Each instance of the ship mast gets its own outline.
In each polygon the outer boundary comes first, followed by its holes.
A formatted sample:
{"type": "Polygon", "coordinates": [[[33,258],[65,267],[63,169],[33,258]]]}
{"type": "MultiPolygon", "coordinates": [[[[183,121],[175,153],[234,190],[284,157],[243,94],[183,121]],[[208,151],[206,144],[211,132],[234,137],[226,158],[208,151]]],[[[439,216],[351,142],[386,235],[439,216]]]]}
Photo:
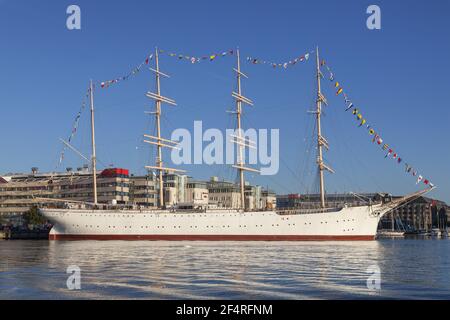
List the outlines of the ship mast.
{"type": "Polygon", "coordinates": [[[161,138],[161,122],[160,124],[162,109],[162,102],[172,106],[177,106],[175,100],[165,97],[161,95],[161,89],[160,80],[161,76],[170,78],[167,74],[160,72],[159,65],[159,52],[157,47],[155,50],[155,69],[149,68],[155,74],[156,82],[156,93],[147,92],[146,96],[154,100],[155,100],[155,111],[147,113],[155,115],[157,136],[145,135],[143,136],[151,140],[144,140],[144,142],[157,146],[156,166],[146,166],[146,169],[157,170],[159,178],[159,207],[164,208],[164,195],[163,172],[183,172],[185,171],[164,167],[162,152],[162,147],[177,149],[178,142],[167,139],[161,138]]]}
{"type": "Polygon", "coordinates": [[[91,122],[91,134],[92,150],[91,161],[93,180],[93,189],[94,201],[94,205],[97,205],[98,201],[97,194],[97,181],[96,160],[96,154],[95,133],[95,129],[94,108],[94,103],[93,88],[94,88],[92,80],[90,82],[90,87],[89,91],[90,95],[90,100],[91,122]]]}
{"type": "Polygon", "coordinates": [[[325,147],[328,151],[329,147],[327,140],[322,136],[321,125],[322,103],[327,104],[326,100],[321,91],[321,79],[323,76],[320,69],[319,49],[317,46],[316,51],[316,56],[317,78],[317,90],[316,111],[315,111],[317,123],[317,132],[318,150],[317,163],[319,172],[320,182],[320,192],[321,208],[325,208],[325,192],[324,171],[326,170],[332,173],[335,173],[330,167],[324,164],[323,157],[323,147],[325,147]]]}
{"type": "Polygon", "coordinates": [[[245,151],[245,147],[252,148],[256,148],[256,143],[244,137],[241,122],[242,111],[242,107],[243,103],[248,105],[253,106],[253,102],[249,99],[242,95],[241,82],[241,77],[249,78],[245,74],[241,72],[240,63],[240,53],[238,48],[236,52],[237,58],[237,67],[232,69],[236,72],[237,78],[237,92],[232,92],[232,96],[236,101],[236,110],[230,113],[236,114],[237,119],[237,131],[236,135],[232,135],[232,142],[238,145],[237,149],[238,153],[237,160],[237,165],[233,165],[234,168],[238,169],[240,181],[240,195],[241,209],[246,210],[245,201],[245,185],[244,172],[246,171],[255,172],[259,173],[261,171],[251,168],[245,167],[244,156],[245,151]]]}

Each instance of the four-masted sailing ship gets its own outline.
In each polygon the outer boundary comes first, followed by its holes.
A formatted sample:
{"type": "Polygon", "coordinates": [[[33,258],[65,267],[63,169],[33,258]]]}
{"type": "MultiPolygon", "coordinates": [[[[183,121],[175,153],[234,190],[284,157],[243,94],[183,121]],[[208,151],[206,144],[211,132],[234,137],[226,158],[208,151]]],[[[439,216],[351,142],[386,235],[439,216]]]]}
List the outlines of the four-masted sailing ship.
{"type": "Polygon", "coordinates": [[[234,112],[237,122],[237,133],[232,138],[238,150],[236,164],[232,166],[238,170],[240,183],[240,208],[207,209],[202,211],[190,210],[169,210],[164,207],[164,192],[163,177],[164,173],[182,173],[183,171],[165,166],[163,159],[163,148],[176,148],[178,142],[162,137],[160,120],[163,104],[176,106],[175,100],[162,95],[160,80],[168,75],[160,71],[158,49],[155,52],[155,68],[150,69],[156,77],[156,92],[147,92],[147,96],[155,101],[155,110],[151,113],[156,118],[156,136],[145,134],[146,142],[157,147],[156,164],[146,168],[158,172],[159,192],[159,209],[141,209],[107,208],[97,203],[93,87],[91,82],[90,92],[92,135],[92,165],[94,202],[92,207],[83,209],[70,207],[59,209],[40,208],[42,214],[54,224],[49,236],[50,240],[79,240],[83,239],[102,240],[118,239],[127,240],[186,240],[287,241],[310,240],[375,240],[378,224],[383,215],[400,204],[426,193],[429,189],[415,193],[393,201],[372,203],[362,206],[327,207],[326,203],[324,173],[334,171],[323,161],[323,150],[328,148],[328,142],[322,134],[321,125],[322,104],[327,102],[321,91],[321,81],[322,75],[319,61],[319,51],[317,47],[316,56],[317,97],[315,113],[317,124],[317,164],[320,181],[320,202],[318,208],[262,211],[247,211],[245,207],[245,171],[260,172],[255,169],[246,167],[243,156],[246,148],[253,146],[254,142],[244,137],[241,122],[244,105],[253,105],[252,101],[243,95],[241,87],[241,78],[248,78],[241,70],[239,50],[237,50],[237,64],[234,70],[237,80],[237,92],[231,92],[236,104],[234,112]]]}

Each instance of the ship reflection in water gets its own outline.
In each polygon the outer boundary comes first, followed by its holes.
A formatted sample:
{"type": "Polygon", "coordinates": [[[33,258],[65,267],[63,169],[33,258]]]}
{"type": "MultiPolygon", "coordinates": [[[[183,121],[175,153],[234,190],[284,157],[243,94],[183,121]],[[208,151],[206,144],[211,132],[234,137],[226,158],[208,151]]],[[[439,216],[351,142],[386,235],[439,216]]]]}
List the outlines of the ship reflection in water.
{"type": "Polygon", "coordinates": [[[224,242],[115,242],[86,241],[76,242],[20,241],[2,242],[0,246],[0,299],[119,299],[323,299],[433,298],[450,298],[450,240],[382,240],[366,242],[224,242]],[[81,268],[81,291],[68,291],[66,268],[75,264],[81,268]],[[381,291],[367,289],[368,268],[378,266],[381,271],[381,291]]]}

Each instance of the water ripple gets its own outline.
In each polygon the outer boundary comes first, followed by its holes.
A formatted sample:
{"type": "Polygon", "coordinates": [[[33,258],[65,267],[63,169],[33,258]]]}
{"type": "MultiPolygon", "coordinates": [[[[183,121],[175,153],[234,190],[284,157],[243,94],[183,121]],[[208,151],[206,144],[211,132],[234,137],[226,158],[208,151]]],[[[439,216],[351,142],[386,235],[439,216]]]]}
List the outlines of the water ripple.
{"type": "Polygon", "coordinates": [[[0,298],[7,299],[176,299],[381,299],[450,298],[450,241],[403,240],[399,241],[384,240],[368,242],[153,242],[90,241],[68,242],[26,241],[0,242],[0,298]],[[66,267],[77,264],[81,269],[82,290],[71,291],[66,288],[66,267]],[[375,265],[381,269],[381,291],[374,291],[367,288],[368,268],[375,265]]]}

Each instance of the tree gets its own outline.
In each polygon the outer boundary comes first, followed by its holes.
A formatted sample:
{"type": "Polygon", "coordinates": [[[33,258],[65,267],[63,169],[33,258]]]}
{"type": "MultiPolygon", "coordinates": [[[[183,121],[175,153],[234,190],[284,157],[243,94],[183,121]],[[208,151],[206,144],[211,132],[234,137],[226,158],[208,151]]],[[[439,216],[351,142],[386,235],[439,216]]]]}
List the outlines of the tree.
{"type": "Polygon", "coordinates": [[[40,213],[37,206],[34,206],[30,208],[30,210],[24,213],[23,218],[24,219],[26,224],[29,225],[42,225],[46,223],[47,221],[44,216],[40,213]]]}

